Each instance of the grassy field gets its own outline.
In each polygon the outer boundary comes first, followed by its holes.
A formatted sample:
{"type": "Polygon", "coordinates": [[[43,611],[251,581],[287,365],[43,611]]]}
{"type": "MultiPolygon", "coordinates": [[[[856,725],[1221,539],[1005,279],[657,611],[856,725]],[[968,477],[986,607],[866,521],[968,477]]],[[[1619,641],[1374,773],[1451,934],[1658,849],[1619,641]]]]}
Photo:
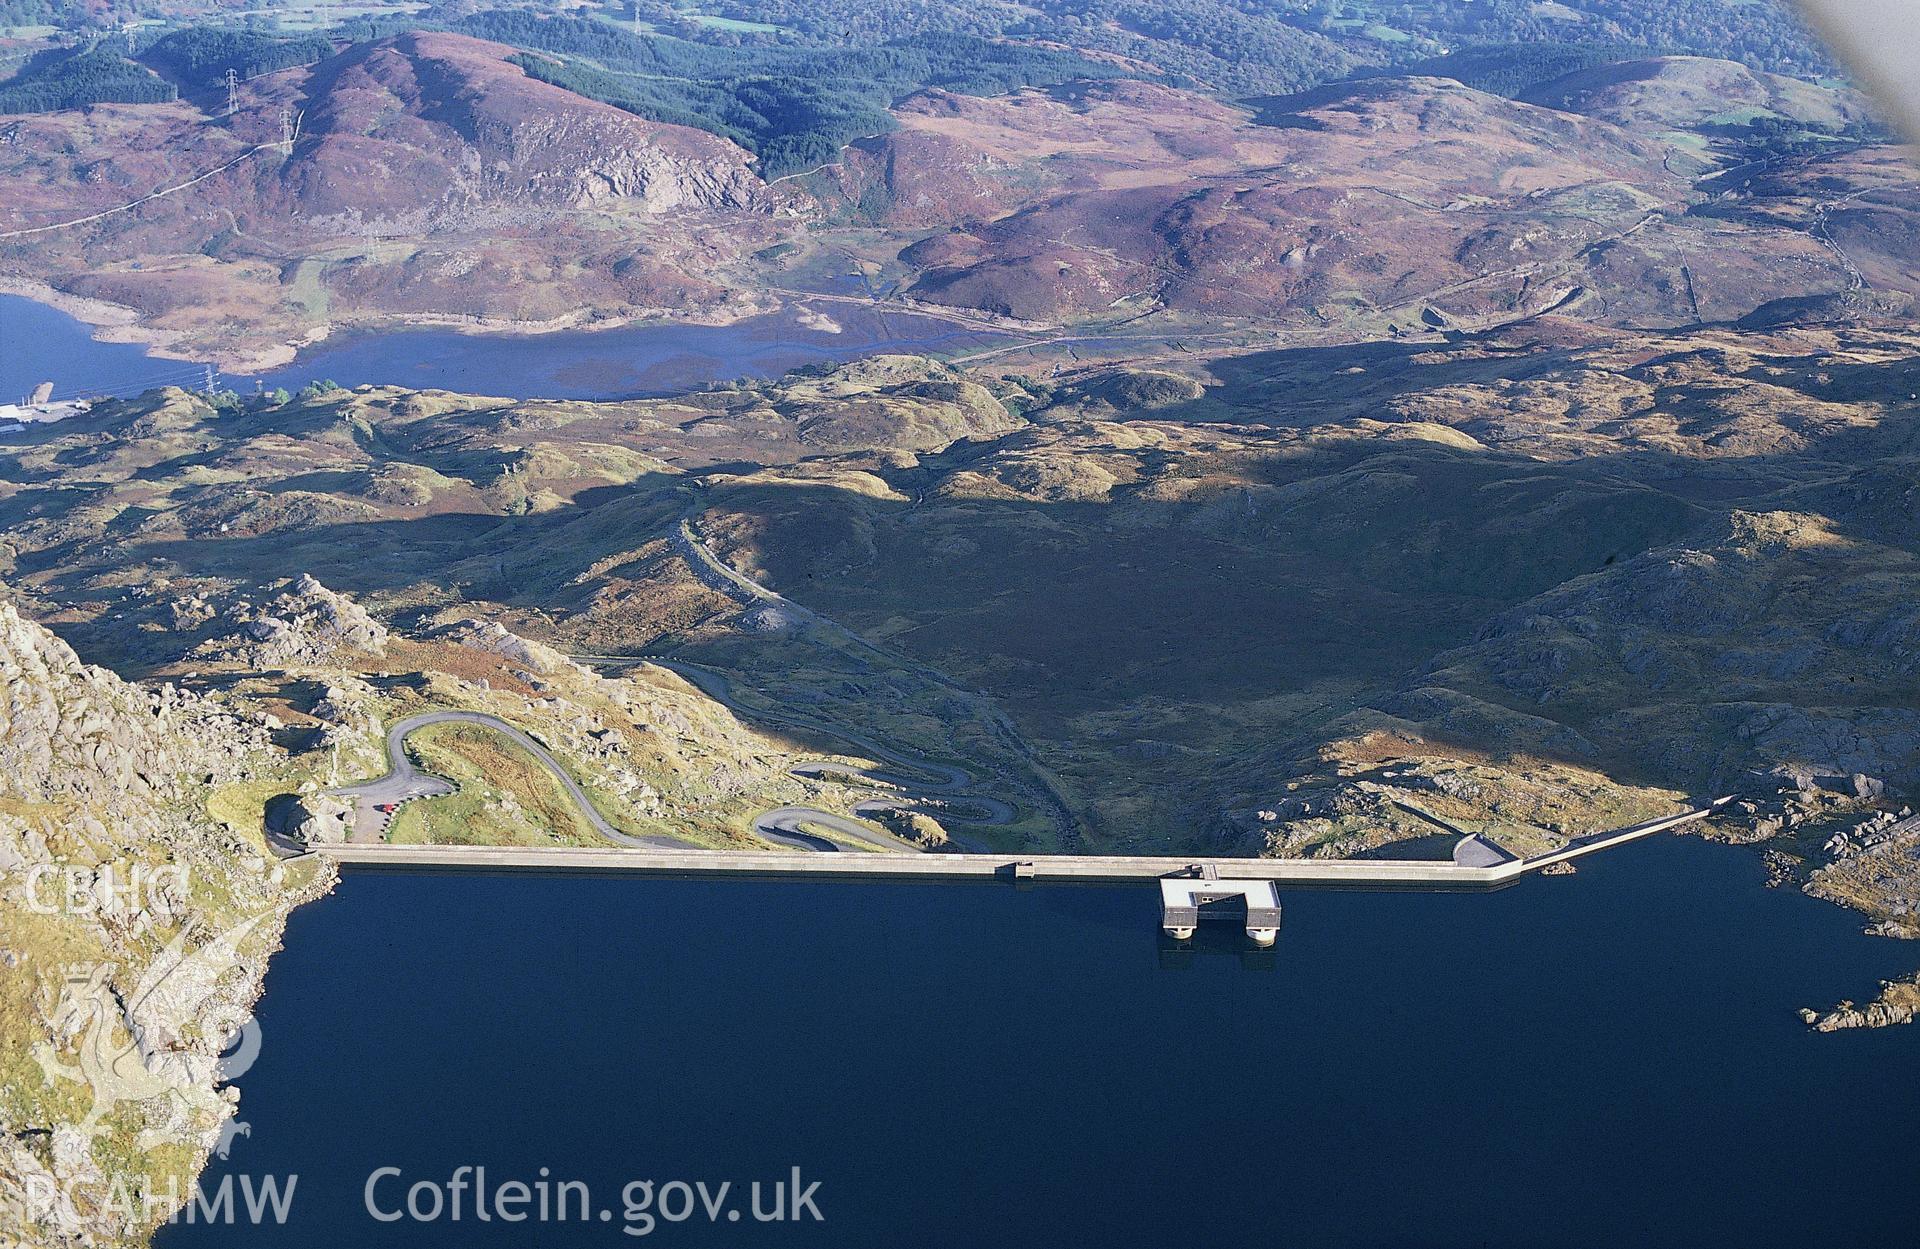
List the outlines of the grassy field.
{"type": "Polygon", "coordinates": [[[300,32],[333,28],[343,22],[363,18],[381,18],[415,14],[429,7],[425,0],[346,0],[333,4],[326,0],[292,0],[272,7],[241,11],[236,17],[267,19],[280,30],[300,32]]]}
{"type": "Polygon", "coordinates": [[[396,814],[388,839],[397,844],[444,844],[522,846],[598,846],[606,843],[579,815],[570,797],[546,768],[500,735],[480,725],[446,724],[425,728],[409,738],[409,747],[424,768],[461,786],[456,794],[408,803],[396,814]]]}
{"type": "Polygon", "coordinates": [[[729,18],[701,13],[690,13],[685,15],[687,19],[701,25],[715,29],[740,33],[776,33],[784,28],[768,23],[729,18]]]}

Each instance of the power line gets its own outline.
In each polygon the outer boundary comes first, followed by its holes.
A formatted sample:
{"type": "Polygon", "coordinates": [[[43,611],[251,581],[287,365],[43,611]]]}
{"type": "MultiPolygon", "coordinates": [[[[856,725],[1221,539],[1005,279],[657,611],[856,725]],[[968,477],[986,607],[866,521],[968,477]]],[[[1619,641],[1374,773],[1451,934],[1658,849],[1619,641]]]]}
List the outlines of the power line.
{"type": "MultiPolygon", "coordinates": [[[[180,369],[122,380],[112,384],[117,388],[140,387],[150,388],[154,386],[173,384],[185,381],[198,381],[204,378],[203,366],[196,365],[183,365],[180,369]]],[[[79,393],[81,387],[75,386],[75,393],[79,393]]]]}
{"type": "Polygon", "coordinates": [[[90,223],[118,213],[128,211],[153,200],[179,192],[228,170],[272,145],[262,143],[249,149],[219,167],[196,176],[188,180],[145,195],[133,201],[65,221],[39,226],[0,231],[0,239],[28,236],[90,223]]]}
{"type": "Polygon", "coordinates": [[[134,387],[76,390],[70,393],[55,393],[46,401],[52,404],[130,399],[170,386],[188,390],[188,382],[182,381],[161,386],[153,385],[134,387]]]}
{"type": "Polygon", "coordinates": [[[182,364],[180,368],[133,379],[127,379],[110,386],[77,386],[55,390],[52,401],[61,402],[90,398],[123,398],[170,386],[189,388],[195,383],[204,383],[206,371],[204,366],[182,364]]]}

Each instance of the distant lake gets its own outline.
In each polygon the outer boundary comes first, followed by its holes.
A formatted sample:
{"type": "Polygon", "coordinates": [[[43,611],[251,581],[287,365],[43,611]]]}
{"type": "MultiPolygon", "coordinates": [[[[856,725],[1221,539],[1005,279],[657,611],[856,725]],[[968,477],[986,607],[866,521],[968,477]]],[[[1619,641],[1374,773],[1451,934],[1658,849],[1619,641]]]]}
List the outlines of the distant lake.
{"type": "Polygon", "coordinates": [[[1859,916],[1763,883],[1756,857],[1691,839],[1661,836],[1584,861],[1576,877],[1536,878],[1496,895],[1290,891],[1278,947],[1266,958],[1225,948],[1169,957],[1159,946],[1155,890],[348,872],[337,894],[294,914],[261,1002],[262,1058],[239,1083],[252,1134],[206,1177],[298,1173],[292,1220],[283,1228],[172,1226],[156,1242],[165,1249],[247,1246],[620,1246],[619,1190],[626,1180],[817,1179],[824,1226],[660,1224],[659,1243],[834,1246],[1450,1246],[1729,1247],[1910,1244],[1920,1156],[1920,1026],[1817,1036],[1792,1011],[1871,991],[1917,965],[1914,945],[1863,937],[1859,916]],[[366,1176],[385,1165],[404,1172],[379,1198],[483,1164],[491,1181],[586,1179],[611,1223],[375,1223],[361,1204],[366,1176]]]}
{"type": "MultiPolygon", "coordinates": [[[[715,381],[772,377],[802,365],[889,352],[946,353],[1006,340],[941,320],[849,304],[820,303],[817,308],[841,328],[839,333],[804,325],[791,309],[718,327],[661,322],[614,329],[536,334],[467,334],[442,330],[408,330],[350,335],[319,345],[287,367],[258,376],[261,386],[294,388],[324,377],[345,386],[384,384],[518,398],[612,399],[677,393],[715,381]]],[[[204,377],[203,364],[152,358],[141,346],[95,342],[92,328],[58,310],[18,296],[0,295],[0,403],[21,398],[42,381],[52,381],[60,399],[95,394],[126,395],[165,383],[199,387],[204,377]]],[[[256,379],[224,376],[222,384],[246,392],[256,379]]]]}

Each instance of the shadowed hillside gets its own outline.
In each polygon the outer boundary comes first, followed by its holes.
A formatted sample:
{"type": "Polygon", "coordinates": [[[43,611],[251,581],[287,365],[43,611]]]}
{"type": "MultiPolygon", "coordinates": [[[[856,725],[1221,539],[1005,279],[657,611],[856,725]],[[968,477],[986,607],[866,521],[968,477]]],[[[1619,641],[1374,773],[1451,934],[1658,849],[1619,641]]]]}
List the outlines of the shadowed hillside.
{"type": "MultiPolygon", "coordinates": [[[[1914,345],[1907,336],[1856,330],[1619,334],[1545,323],[1450,344],[1259,353],[1158,373],[1090,369],[1043,383],[890,358],[696,395],[619,404],[513,403],[389,390],[335,392],[221,417],[185,394],[114,406],[11,452],[0,516],[14,537],[7,577],[80,645],[131,669],[180,672],[218,625],[223,599],[300,567],[403,624],[477,609],[583,655],[673,655],[730,672],[742,688],[929,755],[961,751],[1005,775],[1046,775],[1090,844],[1298,848],[1284,796],[1399,759],[1574,770],[1622,804],[1642,787],[1720,788],[1777,765],[1907,787],[1920,760],[1904,725],[1902,595],[1913,589],[1901,492],[1912,489],[1914,345]],[[750,596],[716,566],[785,596],[790,608],[750,596]]],[[[1361,820],[1377,842],[1409,830],[1361,820]]]]}

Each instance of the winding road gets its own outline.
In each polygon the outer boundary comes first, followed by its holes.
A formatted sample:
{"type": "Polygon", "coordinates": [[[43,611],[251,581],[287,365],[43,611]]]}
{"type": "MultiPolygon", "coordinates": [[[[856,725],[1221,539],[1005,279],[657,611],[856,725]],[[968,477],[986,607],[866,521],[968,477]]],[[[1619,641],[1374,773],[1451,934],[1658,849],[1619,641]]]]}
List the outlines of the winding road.
{"type": "MultiPolygon", "coordinates": [[[[453,794],[459,787],[414,765],[404,745],[414,732],[437,724],[472,723],[502,734],[540,763],[562,785],[583,818],[604,838],[618,845],[643,849],[686,849],[691,843],[665,835],[634,835],[621,831],[602,815],[580,785],[546,747],[514,725],[486,713],[446,710],[418,714],[394,723],[384,736],[389,772],[375,780],[322,791],[353,804],[351,841],[362,845],[382,842],[392,819],[392,808],[413,800],[453,794]]],[[[903,797],[865,800],[854,808],[855,815],[873,818],[890,810],[919,808],[923,797],[954,794],[950,807],[975,809],[982,824],[1009,823],[1016,817],[1013,807],[997,799],[960,794],[972,781],[966,771],[912,759],[871,742],[847,739],[864,752],[908,770],[938,777],[924,782],[906,774],[861,768],[834,760],[807,760],[793,766],[791,774],[804,778],[839,776],[901,789],[903,797]]],[[[839,852],[843,847],[820,831],[871,850],[920,853],[921,847],[853,817],[808,806],[781,806],[755,816],[754,832],[774,844],[816,852],[839,852]]],[[[743,714],[753,714],[733,703],[725,678],[701,669],[665,664],[675,669],[710,696],[743,714]]]]}
{"type": "MultiPolygon", "coordinates": [[[[1004,800],[968,792],[975,780],[962,768],[912,757],[870,739],[800,717],[782,716],[740,704],[727,677],[708,668],[652,657],[646,661],[676,673],[709,697],[750,721],[795,728],[840,739],[865,756],[894,765],[900,772],[864,768],[828,759],[805,760],[792,766],[790,774],[804,778],[840,777],[856,783],[864,781],[901,791],[901,796],[866,800],[854,808],[855,815],[877,816],[889,810],[922,809],[936,817],[964,812],[967,822],[990,826],[1010,824],[1017,818],[1016,809],[1004,800]]],[[[839,849],[829,840],[805,829],[822,828],[866,844],[890,850],[918,851],[920,847],[847,817],[815,808],[788,806],[762,813],[755,819],[755,832],[774,843],[824,852],[839,849]]],[[[955,835],[954,842],[969,850],[981,848],[955,835]]]]}
{"type": "Polygon", "coordinates": [[[685,849],[692,843],[663,835],[637,836],[625,833],[606,820],[574,778],[543,745],[523,731],[497,717],[483,713],[447,710],[418,714],[399,721],[389,728],[384,741],[389,763],[389,773],[373,781],[325,790],[326,794],[350,801],[354,807],[352,840],[356,842],[381,842],[392,816],[378,808],[418,799],[455,793],[457,785],[417,769],[405,751],[405,740],[414,732],[430,726],[449,723],[473,723],[502,734],[541,763],[561,784],[582,816],[601,836],[621,846],[650,849],[685,849]]]}
{"type": "MultiPolygon", "coordinates": [[[[773,808],[754,817],[753,832],[772,844],[816,852],[837,852],[849,845],[877,851],[919,853],[923,848],[867,821],[907,809],[984,826],[1007,826],[1018,818],[1015,806],[999,798],[973,793],[974,777],[963,768],[914,757],[834,726],[741,705],[725,675],[705,668],[651,657],[574,655],[575,661],[650,662],[675,672],[707,696],[747,719],[799,729],[845,741],[862,755],[889,764],[893,770],[861,767],[834,759],[805,759],[788,769],[794,777],[812,780],[831,778],[888,788],[898,794],[866,799],[854,806],[852,816],[798,804],[773,808]]],[[[539,742],[504,720],[484,713],[449,710],[423,713],[396,722],[385,735],[390,772],[374,781],[324,791],[354,804],[352,842],[365,844],[382,842],[393,813],[379,808],[456,792],[453,783],[420,771],[407,756],[404,740],[414,732],[437,723],[473,723],[500,732],[534,757],[558,779],[590,826],[613,843],[639,849],[683,849],[690,843],[663,835],[636,836],[622,832],[603,817],[570,773],[539,742]]],[[[868,640],[744,576],[707,550],[684,515],[669,536],[700,578],[710,586],[754,602],[776,603],[803,622],[832,630],[864,648],[885,655],[868,640]]],[[[950,832],[953,845],[976,852],[988,848],[950,832]]],[[[940,683],[952,686],[952,679],[936,674],[940,683]]]]}
{"type": "MultiPolygon", "coordinates": [[[[960,818],[980,825],[1006,825],[1018,818],[1014,806],[1000,799],[969,794],[974,779],[964,770],[906,756],[873,741],[831,725],[744,707],[732,696],[730,683],[717,672],[646,656],[579,656],[573,659],[656,662],[679,673],[712,698],[740,714],[766,722],[801,728],[849,742],[864,754],[936,779],[906,782],[880,774],[824,761],[813,775],[836,770],[940,799],[938,814],[971,807],[977,816],[960,818]]],[[[883,648],[856,631],[762,585],[730,566],[705,545],[691,522],[704,503],[695,496],[666,536],[702,583],[745,604],[775,604],[795,622],[826,631],[856,649],[970,700],[978,695],[943,672],[883,648]]],[[[1032,749],[1004,717],[995,712],[988,724],[1011,752],[1033,765],[1040,801],[1050,808],[1065,847],[1078,847],[1079,825],[1068,805],[1047,780],[1032,749]]],[[[970,850],[987,849],[957,836],[955,842],[970,850]]]]}

